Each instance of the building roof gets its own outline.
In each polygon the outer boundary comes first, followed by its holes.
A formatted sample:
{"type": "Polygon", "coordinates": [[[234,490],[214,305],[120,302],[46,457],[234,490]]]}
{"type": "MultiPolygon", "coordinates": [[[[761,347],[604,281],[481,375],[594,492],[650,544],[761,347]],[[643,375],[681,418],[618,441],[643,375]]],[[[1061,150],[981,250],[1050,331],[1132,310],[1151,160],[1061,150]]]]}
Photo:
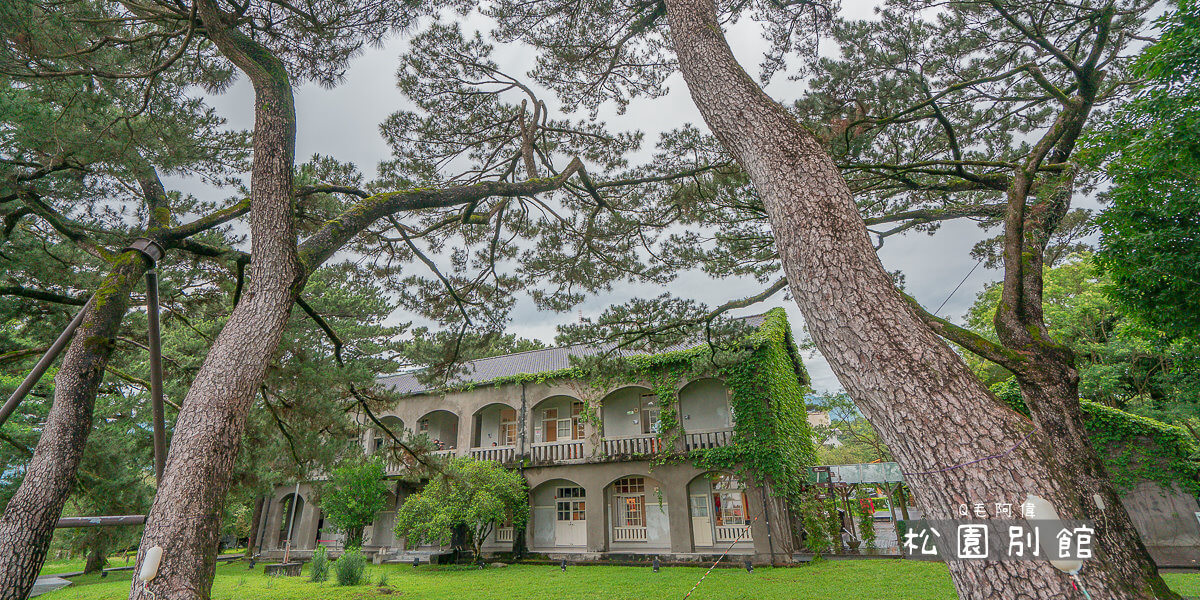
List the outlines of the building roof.
{"type": "MultiPolygon", "coordinates": [[[[571,368],[571,357],[584,358],[597,355],[613,348],[615,343],[600,344],[580,344],[535,350],[491,357],[465,362],[459,374],[451,380],[451,386],[458,386],[483,383],[507,376],[541,373],[571,368]]],[[[418,371],[380,377],[376,380],[378,384],[402,395],[414,395],[435,391],[429,386],[421,383],[418,378],[418,371]]],[[[757,328],[765,321],[765,313],[739,318],[749,326],[757,328]]],[[[693,342],[683,342],[660,350],[659,354],[696,347],[700,344],[693,342]]],[[[646,354],[640,351],[623,349],[616,352],[619,358],[646,354]]]]}

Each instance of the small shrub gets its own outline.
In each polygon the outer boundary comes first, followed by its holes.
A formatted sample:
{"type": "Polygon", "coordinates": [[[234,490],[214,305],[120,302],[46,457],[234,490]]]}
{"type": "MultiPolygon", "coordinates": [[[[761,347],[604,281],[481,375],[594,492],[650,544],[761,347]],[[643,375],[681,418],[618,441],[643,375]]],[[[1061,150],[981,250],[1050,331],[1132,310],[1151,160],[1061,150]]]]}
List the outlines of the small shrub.
{"type": "Polygon", "coordinates": [[[380,576],[377,586],[382,588],[384,587],[388,587],[389,583],[388,582],[388,576],[386,572],[383,572],[380,576]]]}
{"type": "Polygon", "coordinates": [[[356,586],[362,584],[366,561],[366,559],[358,548],[353,548],[342,555],[334,564],[337,584],[341,586],[356,586]]]}
{"type": "Polygon", "coordinates": [[[318,545],[311,562],[310,580],[317,583],[326,581],[329,576],[329,561],[327,548],[323,545],[318,545]]]}

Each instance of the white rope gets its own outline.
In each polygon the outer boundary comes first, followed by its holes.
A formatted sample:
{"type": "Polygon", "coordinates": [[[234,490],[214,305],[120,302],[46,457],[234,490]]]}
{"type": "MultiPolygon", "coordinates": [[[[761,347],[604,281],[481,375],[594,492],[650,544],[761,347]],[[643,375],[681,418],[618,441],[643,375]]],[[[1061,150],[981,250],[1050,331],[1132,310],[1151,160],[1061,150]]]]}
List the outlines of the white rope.
{"type": "Polygon", "coordinates": [[[752,524],[762,515],[761,510],[759,515],[755,516],[750,523],[747,523],[727,549],[721,554],[713,564],[688,592],[682,597],[685,600],[691,596],[691,595],[724,557],[725,557],[750,529],[752,524]]]}

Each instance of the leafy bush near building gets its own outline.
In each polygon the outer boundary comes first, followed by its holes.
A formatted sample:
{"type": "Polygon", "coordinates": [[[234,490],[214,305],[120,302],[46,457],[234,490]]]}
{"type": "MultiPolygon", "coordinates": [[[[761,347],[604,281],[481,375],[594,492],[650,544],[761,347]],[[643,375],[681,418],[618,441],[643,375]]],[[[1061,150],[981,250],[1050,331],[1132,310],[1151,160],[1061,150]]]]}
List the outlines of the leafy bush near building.
{"type": "Polygon", "coordinates": [[[321,488],[321,507],[326,519],[345,534],[345,546],[349,548],[361,548],[364,528],[374,520],[375,513],[383,509],[388,491],[384,482],[385,470],[377,459],[359,457],[344,461],[333,471],[330,478],[321,488]]]}
{"type": "Polygon", "coordinates": [[[328,551],[325,545],[319,545],[313,555],[310,568],[310,580],[315,583],[325,582],[328,578],[329,572],[329,562],[328,551]]]}
{"type": "Polygon", "coordinates": [[[505,469],[490,461],[481,461],[468,457],[456,457],[419,492],[409,496],[397,512],[395,530],[397,536],[404,536],[410,546],[418,543],[451,544],[456,528],[463,528],[467,536],[466,542],[470,547],[476,560],[480,557],[482,543],[498,525],[511,521],[518,530],[523,529],[529,510],[525,480],[521,474],[505,469]]]}
{"type": "Polygon", "coordinates": [[[336,579],[338,586],[356,586],[362,584],[366,565],[366,559],[358,548],[352,548],[343,554],[334,564],[336,579]]]}

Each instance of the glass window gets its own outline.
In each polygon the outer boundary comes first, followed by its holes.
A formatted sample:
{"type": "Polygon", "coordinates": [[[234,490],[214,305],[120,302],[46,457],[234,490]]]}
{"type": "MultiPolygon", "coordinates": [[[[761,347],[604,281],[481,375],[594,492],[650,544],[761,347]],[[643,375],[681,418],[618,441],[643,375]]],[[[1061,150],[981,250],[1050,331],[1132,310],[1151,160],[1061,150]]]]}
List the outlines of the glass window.
{"type": "Polygon", "coordinates": [[[585,513],[585,492],[583,488],[577,487],[561,487],[556,489],[556,519],[559,521],[581,521],[586,520],[585,513]]]}
{"type": "Polygon", "coordinates": [[[506,446],[515,445],[517,436],[516,409],[507,408],[500,411],[500,418],[499,445],[506,446]]]}
{"type": "Polygon", "coordinates": [[[573,402],[571,412],[572,410],[571,424],[572,422],[572,439],[578,440],[584,438],[583,423],[581,418],[582,414],[583,404],[582,402],[573,402]]]}
{"type": "Polygon", "coordinates": [[[556,498],[560,499],[567,498],[585,498],[585,492],[583,488],[577,487],[559,487],[556,491],[556,498]]]}
{"type": "Polygon", "coordinates": [[[660,413],[657,401],[657,396],[653,394],[643,394],[641,397],[641,417],[642,433],[646,435],[654,434],[658,434],[659,418],[660,413]]]}
{"type": "Polygon", "coordinates": [[[616,493],[621,494],[636,493],[640,493],[644,492],[644,478],[640,477],[627,477],[618,480],[614,485],[616,493]]]}
{"type": "Polygon", "coordinates": [[[543,421],[542,442],[554,442],[558,440],[558,431],[557,427],[558,415],[558,408],[543,409],[543,421]]]}
{"type": "Polygon", "coordinates": [[[714,514],[717,526],[745,525],[747,521],[748,501],[742,481],[728,474],[714,474],[712,481],[714,514]]]}
{"type": "Polygon", "coordinates": [[[619,511],[618,520],[618,526],[625,527],[646,527],[644,508],[644,495],[636,495],[622,497],[618,499],[618,507],[619,511]]]}

